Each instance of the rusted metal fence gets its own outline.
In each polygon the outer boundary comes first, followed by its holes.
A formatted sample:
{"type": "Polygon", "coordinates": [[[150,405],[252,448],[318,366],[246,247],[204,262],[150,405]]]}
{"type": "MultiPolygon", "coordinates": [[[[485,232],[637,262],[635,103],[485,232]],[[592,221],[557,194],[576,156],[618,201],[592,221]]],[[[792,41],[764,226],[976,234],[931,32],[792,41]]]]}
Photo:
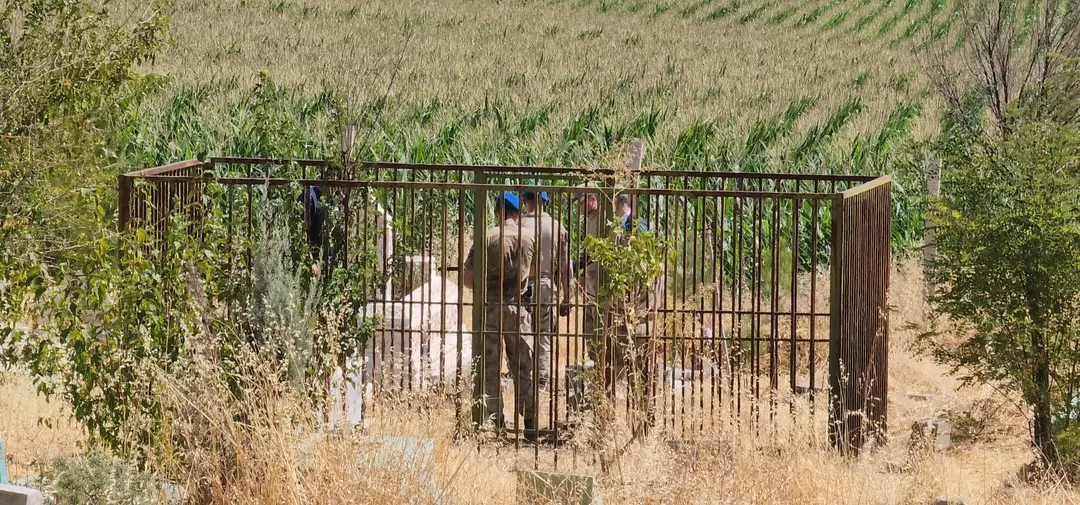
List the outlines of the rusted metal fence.
{"type": "Polygon", "coordinates": [[[881,442],[884,438],[887,420],[888,364],[888,326],[887,297],[890,275],[891,239],[891,178],[884,177],[845,191],[834,198],[831,301],[832,321],[830,348],[830,389],[833,395],[833,404],[830,410],[831,439],[833,444],[846,450],[857,450],[870,441],[881,442]]]}
{"type": "MultiPolygon", "coordinates": [[[[215,226],[225,242],[218,256],[250,277],[254,246],[267,222],[305,236],[311,260],[324,272],[363,265],[355,279],[368,301],[358,315],[377,319],[380,325],[361,357],[366,416],[378,416],[378,397],[433,390],[473,391],[474,421],[483,421],[482,394],[485,375],[523,364],[505,356],[505,330],[485,322],[511,304],[532,323],[522,338],[529,349],[529,390],[521,398],[536,405],[536,423],[522,418],[514,380],[500,380],[507,407],[500,433],[517,446],[535,437],[552,450],[558,467],[558,447],[574,434],[601,390],[615,408],[617,420],[634,434],[658,428],[679,439],[730,423],[767,428],[762,416],[796,415],[796,405],[818,405],[818,396],[831,391],[829,432],[834,445],[856,450],[885,431],[888,326],[885,317],[890,265],[891,180],[887,177],[640,170],[632,183],[617,188],[611,171],[564,168],[363,163],[335,169],[324,161],[213,158],[205,162],[187,161],[121,176],[119,227],[161,234],[174,216],[181,216],[197,234],[215,226]],[[476,288],[466,290],[463,277],[471,247],[498,225],[493,212],[499,194],[546,191],[545,212],[566,231],[554,234],[553,256],[572,260],[541,267],[538,254],[531,273],[550,276],[554,294],[497,299],[484,295],[481,266],[490,260],[481,247],[475,251],[476,288]],[[653,280],[631,330],[620,332],[603,309],[602,269],[586,251],[586,235],[606,237],[619,218],[629,234],[648,234],[662,251],[662,273],[653,280]],[[544,329],[540,322],[545,311],[553,322],[544,329]],[[483,352],[494,344],[499,354],[483,352]]],[[[515,229],[542,243],[540,227],[515,229]]]]}

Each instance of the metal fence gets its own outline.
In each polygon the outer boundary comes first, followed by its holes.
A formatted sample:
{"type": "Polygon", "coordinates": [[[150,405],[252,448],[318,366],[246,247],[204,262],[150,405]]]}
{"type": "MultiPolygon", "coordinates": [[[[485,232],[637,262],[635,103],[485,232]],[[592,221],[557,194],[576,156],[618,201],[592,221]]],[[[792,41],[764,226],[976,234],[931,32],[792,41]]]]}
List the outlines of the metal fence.
{"type": "MultiPolygon", "coordinates": [[[[631,181],[614,182],[615,172],[566,168],[362,163],[344,167],[315,160],[212,158],[205,162],[187,161],[121,176],[119,227],[161,235],[179,215],[198,234],[213,226],[226,238],[219,257],[250,277],[260,230],[268,222],[302,236],[311,250],[307,259],[326,272],[365,265],[355,280],[368,301],[358,315],[379,321],[378,329],[357,362],[361,363],[365,416],[379,416],[377,397],[435,390],[473,392],[473,421],[482,421],[484,376],[524,364],[514,357],[505,358],[507,329],[490,321],[510,305],[532,323],[524,335],[531,382],[499,378],[506,406],[499,434],[519,447],[534,438],[554,452],[573,435],[603,397],[614,407],[614,419],[634,436],[657,428],[681,439],[730,423],[765,429],[781,415],[797,416],[797,406],[828,405],[830,440],[839,447],[856,450],[885,433],[888,324],[885,313],[890,269],[891,180],[886,177],[639,170],[631,181]],[[481,246],[474,255],[476,289],[463,286],[466,258],[488,229],[499,229],[493,211],[499,194],[546,191],[546,211],[567,233],[556,233],[552,251],[572,261],[543,268],[536,258],[530,272],[550,271],[555,296],[485,297],[482,266],[492,260],[481,246]],[[607,237],[621,213],[620,199],[629,203],[628,236],[648,237],[661,254],[661,273],[653,278],[629,331],[613,322],[611,295],[600,286],[612,274],[586,250],[586,236],[607,237]],[[527,425],[520,408],[535,403],[536,425],[527,425]],[[551,371],[546,389],[538,385],[542,368],[551,371]],[[517,384],[532,382],[527,392],[512,392],[517,384]],[[554,322],[544,329],[540,323],[546,311],[554,322]],[[831,402],[818,400],[831,391],[831,402]]],[[[541,240],[539,227],[515,229],[541,240]]]]}

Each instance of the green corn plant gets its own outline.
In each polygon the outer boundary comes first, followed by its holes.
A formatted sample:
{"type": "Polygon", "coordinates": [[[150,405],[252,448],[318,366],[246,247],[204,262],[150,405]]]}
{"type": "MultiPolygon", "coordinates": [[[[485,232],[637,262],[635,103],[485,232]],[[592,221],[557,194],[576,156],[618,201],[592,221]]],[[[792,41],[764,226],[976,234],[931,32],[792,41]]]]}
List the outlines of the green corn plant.
{"type": "Polygon", "coordinates": [[[831,18],[823,25],[823,29],[830,30],[839,26],[848,18],[851,12],[850,10],[846,10],[840,12],[836,14],[831,18]]]}
{"type": "Polygon", "coordinates": [[[763,13],[776,2],[771,2],[766,4],[759,6],[753,10],[743,15],[739,20],[739,24],[746,24],[756,20],[760,18],[763,13]]]}
{"type": "Polygon", "coordinates": [[[743,149],[741,165],[745,171],[748,168],[759,168],[768,149],[778,141],[784,138],[792,131],[797,120],[811,110],[817,104],[817,98],[809,97],[803,97],[789,104],[781,116],[758,122],[752,126],[743,149]]]}
{"type": "Polygon", "coordinates": [[[914,9],[921,6],[923,0],[907,0],[901,11],[897,13],[882,24],[876,32],[876,37],[881,37],[891,32],[898,22],[910,13],[914,9]]]}
{"type": "Polygon", "coordinates": [[[766,22],[771,25],[776,25],[782,23],[799,10],[799,6],[792,6],[776,14],[766,22]]]}
{"type": "Polygon", "coordinates": [[[835,113],[824,122],[812,128],[803,141],[795,150],[792,157],[796,163],[804,162],[820,156],[822,151],[828,144],[833,137],[862,112],[862,103],[859,98],[853,97],[840,106],[835,113]]]}
{"type": "Polygon", "coordinates": [[[742,0],[731,0],[730,2],[708,13],[704,18],[705,21],[713,21],[722,19],[738,11],[744,3],[742,0]]]}
{"type": "Polygon", "coordinates": [[[866,27],[872,23],[886,10],[893,4],[894,0],[884,0],[880,6],[868,13],[858,20],[852,28],[848,30],[848,33],[859,33],[866,27]]]}
{"type": "Polygon", "coordinates": [[[795,28],[802,28],[814,23],[824,14],[836,6],[843,2],[843,0],[831,0],[827,3],[816,7],[802,16],[795,24],[795,28]]]}
{"type": "Polygon", "coordinates": [[[890,42],[890,47],[896,48],[901,43],[910,39],[920,32],[923,28],[930,24],[935,17],[946,7],[946,0],[933,0],[930,7],[925,13],[910,24],[899,37],[890,42]]]}
{"type": "Polygon", "coordinates": [[[707,6],[712,3],[712,0],[698,0],[688,5],[679,11],[679,16],[683,18],[688,18],[692,17],[702,8],[707,6]]]}

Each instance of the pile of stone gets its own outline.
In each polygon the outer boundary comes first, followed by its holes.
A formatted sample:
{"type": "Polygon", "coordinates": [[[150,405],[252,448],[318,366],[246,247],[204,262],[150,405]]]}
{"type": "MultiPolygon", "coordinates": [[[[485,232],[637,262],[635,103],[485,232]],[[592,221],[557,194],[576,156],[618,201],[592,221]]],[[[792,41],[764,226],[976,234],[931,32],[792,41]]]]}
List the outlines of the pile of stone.
{"type": "Polygon", "coordinates": [[[401,281],[418,285],[400,300],[372,303],[363,308],[362,315],[378,319],[380,323],[363,355],[347,360],[345,372],[339,370],[330,385],[335,404],[330,421],[332,425],[356,426],[362,422],[364,404],[371,401],[376,389],[389,392],[412,391],[427,391],[453,386],[459,380],[468,383],[472,367],[472,332],[465,329],[459,310],[459,285],[438,274],[431,257],[412,257],[406,259],[406,273],[401,281]]]}

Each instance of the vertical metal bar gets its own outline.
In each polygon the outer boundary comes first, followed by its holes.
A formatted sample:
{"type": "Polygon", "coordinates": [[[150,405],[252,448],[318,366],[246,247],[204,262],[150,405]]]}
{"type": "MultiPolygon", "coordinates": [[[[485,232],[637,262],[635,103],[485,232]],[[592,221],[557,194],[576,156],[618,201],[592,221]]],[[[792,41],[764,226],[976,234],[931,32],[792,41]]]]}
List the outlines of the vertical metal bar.
{"type": "MultiPolygon", "coordinates": [[[[810,322],[809,337],[810,341],[809,356],[809,404],[812,417],[816,415],[815,403],[816,395],[816,372],[817,366],[816,353],[817,343],[816,329],[818,321],[817,308],[817,300],[819,242],[820,230],[819,212],[821,200],[815,199],[811,201],[811,224],[809,250],[811,267],[810,276],[810,322]]],[[[819,189],[819,181],[814,181],[813,187],[816,194],[819,189]]]]}
{"type": "MultiPolygon", "coordinates": [[[[770,318],[771,322],[770,337],[770,420],[775,422],[775,413],[777,406],[777,395],[779,387],[779,319],[780,284],[781,274],[780,270],[781,226],[780,222],[781,216],[780,207],[782,201],[778,198],[772,198],[772,204],[773,208],[771,234],[771,247],[772,265],[770,279],[770,318]]],[[[776,180],[776,185],[780,187],[780,181],[776,180]]]]}
{"type": "MultiPolygon", "coordinates": [[[[759,434],[761,415],[761,298],[762,266],[765,262],[761,258],[761,243],[763,239],[761,228],[762,214],[764,210],[765,202],[755,197],[754,201],[753,232],[753,257],[751,289],[751,310],[755,313],[751,316],[753,323],[751,330],[751,335],[754,340],[754,401],[752,405],[754,426],[754,433],[759,434]]],[[[758,191],[760,191],[760,181],[758,181],[758,191]]]]}
{"type": "Polygon", "coordinates": [[[713,391],[713,397],[719,408],[723,402],[723,374],[724,366],[720,361],[728,359],[723,350],[724,342],[723,319],[724,273],[725,269],[724,246],[724,236],[726,212],[726,197],[717,197],[714,207],[714,219],[716,231],[712,262],[713,266],[713,282],[714,286],[712,319],[714,376],[712,383],[713,391]],[[720,375],[719,380],[716,379],[716,375],[720,375]]]}
{"type": "MultiPolygon", "coordinates": [[[[441,267],[440,294],[439,304],[441,333],[439,337],[439,362],[438,377],[440,385],[445,387],[450,379],[446,375],[446,356],[447,340],[451,338],[447,330],[447,321],[446,314],[449,308],[446,303],[448,274],[446,270],[448,253],[449,232],[448,215],[448,203],[449,191],[440,191],[441,223],[439,241],[441,245],[440,255],[437,260],[441,267]]],[[[457,351],[460,354],[460,347],[456,347],[457,351]]]]}
{"type": "MultiPolygon", "coordinates": [[[[796,388],[797,358],[798,293],[798,282],[799,260],[798,256],[799,244],[799,220],[802,204],[800,199],[797,197],[792,200],[791,257],[790,314],[789,375],[789,386],[794,396],[796,388]]],[[[795,416],[795,405],[792,401],[791,410],[791,415],[795,416]]]]}
{"type": "Polygon", "coordinates": [[[831,443],[845,452],[848,450],[845,409],[848,403],[846,384],[842,382],[843,323],[844,287],[843,277],[845,268],[843,250],[845,237],[843,224],[844,214],[844,199],[842,195],[838,195],[831,200],[832,240],[830,267],[830,318],[829,371],[830,399],[829,434],[831,443]]]}
{"type": "MultiPolygon", "coordinates": [[[[669,270],[665,262],[665,275],[670,270],[675,274],[670,277],[666,276],[666,279],[672,279],[678,284],[679,278],[677,266],[677,259],[678,249],[674,247],[674,251],[668,250],[674,242],[672,238],[673,234],[677,233],[678,219],[678,207],[679,197],[672,195],[665,210],[665,221],[667,225],[664,229],[665,237],[665,257],[676,256],[669,270]],[[674,211],[675,219],[671,219],[671,212],[674,211]]],[[[675,405],[675,398],[677,394],[675,389],[674,374],[670,360],[679,335],[669,335],[669,339],[665,343],[665,349],[662,368],[663,374],[671,374],[670,393],[670,418],[672,431],[674,431],[677,419],[675,405]]],[[[666,296],[664,305],[673,327],[677,317],[677,303],[670,307],[666,296]]],[[[674,234],[676,242],[678,236],[674,234]]],[[[671,296],[677,296],[677,292],[671,296]]]]}
{"type": "MultiPolygon", "coordinates": [[[[464,371],[463,365],[464,337],[464,284],[461,280],[460,275],[464,271],[465,251],[464,246],[465,240],[466,192],[457,190],[458,205],[457,226],[458,233],[457,242],[457,269],[459,276],[457,299],[458,303],[458,319],[456,356],[457,364],[455,379],[455,399],[460,402],[461,392],[461,377],[464,371]]],[[[471,361],[472,365],[469,372],[473,377],[477,372],[476,365],[480,362],[475,359],[476,353],[476,319],[473,319],[471,341],[471,361]]],[[[464,172],[458,172],[459,183],[464,181],[464,172]]],[[[472,402],[475,406],[477,396],[473,396],[472,402]]],[[[457,412],[464,413],[459,404],[457,412]]],[[[472,304],[475,308],[475,299],[472,304]]],[[[474,261],[478,259],[474,257],[474,261]]]]}
{"type": "MultiPolygon", "coordinates": [[[[691,403],[694,403],[695,390],[703,386],[704,372],[701,357],[704,346],[701,327],[704,323],[704,294],[699,291],[703,289],[704,267],[705,243],[706,239],[704,228],[701,224],[705,210],[705,200],[699,197],[694,199],[694,207],[693,225],[691,229],[693,240],[692,272],[693,288],[693,296],[698,297],[698,313],[691,318],[694,329],[692,342],[694,347],[691,357],[690,367],[691,381],[691,403]],[[700,380],[694,377],[694,372],[697,368],[701,370],[700,380]],[[701,241],[701,249],[699,257],[698,245],[701,241]]],[[[699,420],[698,431],[703,430],[701,415],[704,409],[703,395],[700,389],[697,393],[698,409],[696,415],[699,420]]],[[[701,179],[701,187],[705,186],[704,178],[701,179]]]]}
{"type": "Polygon", "coordinates": [[[484,168],[478,166],[474,171],[474,181],[476,188],[473,192],[473,312],[473,361],[475,369],[473,383],[473,421],[476,426],[481,426],[488,415],[483,387],[486,372],[485,353],[485,311],[486,285],[483,276],[487,269],[486,247],[484,247],[485,227],[487,211],[487,193],[482,185],[486,183],[486,174],[484,168]]]}
{"type": "Polygon", "coordinates": [[[347,269],[349,265],[350,254],[349,253],[349,242],[350,230],[352,226],[351,194],[352,188],[342,188],[342,197],[344,210],[343,213],[343,222],[341,236],[343,237],[342,244],[342,250],[340,255],[342,266],[347,269]]]}
{"type": "MultiPolygon", "coordinates": [[[[733,228],[735,244],[733,248],[734,252],[733,263],[734,270],[732,284],[732,296],[734,308],[732,315],[733,332],[735,336],[735,344],[733,354],[740,377],[736,380],[734,372],[731,380],[733,390],[738,389],[733,395],[736,417],[741,426],[742,419],[743,385],[742,380],[744,349],[748,347],[743,337],[743,317],[742,313],[744,305],[743,294],[745,282],[744,262],[745,252],[744,237],[745,219],[741,197],[736,197],[733,202],[733,228]]],[[[738,185],[741,190],[743,180],[739,179],[738,185]]]]}

